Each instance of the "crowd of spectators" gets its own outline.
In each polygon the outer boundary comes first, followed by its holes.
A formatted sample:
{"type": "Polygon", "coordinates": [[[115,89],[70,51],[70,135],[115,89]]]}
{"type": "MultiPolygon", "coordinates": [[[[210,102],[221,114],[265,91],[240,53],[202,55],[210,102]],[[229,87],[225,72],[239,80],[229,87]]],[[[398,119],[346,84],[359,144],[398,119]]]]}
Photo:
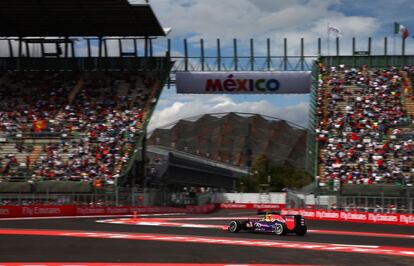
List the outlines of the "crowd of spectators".
{"type": "Polygon", "coordinates": [[[402,70],[397,68],[379,69],[367,69],[365,66],[359,69],[347,69],[343,66],[327,69],[321,67],[322,72],[317,93],[317,113],[318,123],[317,132],[319,147],[319,180],[320,186],[327,186],[337,190],[344,183],[359,184],[377,184],[381,183],[410,185],[414,184],[413,159],[413,117],[409,116],[405,108],[404,99],[406,93],[405,86],[409,86],[404,77],[408,67],[402,70]]]}
{"type": "Polygon", "coordinates": [[[47,131],[52,132],[58,129],[52,126],[46,127],[46,121],[53,121],[60,111],[68,102],[68,96],[72,89],[76,83],[76,77],[70,74],[56,73],[29,73],[9,72],[3,78],[3,82],[0,87],[0,132],[10,135],[24,132],[47,131]]]}
{"type": "Polygon", "coordinates": [[[16,166],[23,167],[24,175],[31,177],[30,181],[47,180],[73,180],[112,184],[119,175],[128,161],[132,149],[141,131],[141,127],[146,115],[146,104],[150,97],[152,79],[126,73],[85,73],[81,76],[58,73],[53,74],[41,73],[20,74],[9,73],[7,78],[2,79],[7,81],[0,85],[0,135],[6,139],[19,138],[27,140],[24,144],[16,143],[15,154],[5,154],[1,159],[0,176],[4,177],[16,175],[16,166]],[[17,158],[19,153],[26,154],[25,161],[18,162],[17,158]],[[31,152],[37,147],[38,156],[32,156],[31,152]],[[38,140],[33,148],[34,139],[38,140]]]}

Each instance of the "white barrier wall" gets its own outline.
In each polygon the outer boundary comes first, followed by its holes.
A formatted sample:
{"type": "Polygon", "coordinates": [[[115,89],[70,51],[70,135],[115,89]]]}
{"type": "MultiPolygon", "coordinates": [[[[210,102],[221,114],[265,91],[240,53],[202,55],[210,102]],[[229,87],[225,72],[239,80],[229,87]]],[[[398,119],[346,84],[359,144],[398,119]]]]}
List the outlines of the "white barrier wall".
{"type": "Polygon", "coordinates": [[[306,195],[304,196],[305,204],[308,205],[315,205],[315,196],[312,194],[308,195],[306,195]]]}
{"type": "Polygon", "coordinates": [[[218,193],[214,194],[213,199],[213,203],[263,203],[282,204],[286,204],[286,193],[282,192],[272,192],[268,194],[256,193],[218,193]]]}

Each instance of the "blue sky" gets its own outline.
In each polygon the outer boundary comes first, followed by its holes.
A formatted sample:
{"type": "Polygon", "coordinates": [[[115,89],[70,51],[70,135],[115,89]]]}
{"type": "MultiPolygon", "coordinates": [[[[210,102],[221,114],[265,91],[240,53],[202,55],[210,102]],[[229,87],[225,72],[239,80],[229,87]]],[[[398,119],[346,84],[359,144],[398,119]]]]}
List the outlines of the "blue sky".
{"type": "MultiPolygon", "coordinates": [[[[173,55],[182,55],[183,39],[188,38],[190,55],[199,55],[198,42],[200,38],[205,39],[206,55],[215,55],[215,46],[217,37],[221,39],[223,54],[232,55],[232,39],[236,38],[238,42],[239,54],[248,55],[249,38],[255,38],[255,54],[264,55],[266,38],[272,39],[272,55],[282,55],[283,38],[288,38],[289,48],[287,52],[291,55],[299,55],[299,38],[305,38],[305,54],[317,54],[317,37],[322,37],[322,52],[327,53],[326,37],[327,23],[341,29],[341,54],[350,54],[352,36],[357,38],[357,50],[366,50],[368,36],[373,38],[372,48],[373,53],[380,54],[383,50],[384,37],[388,37],[389,53],[400,52],[401,40],[397,37],[394,45],[393,23],[398,22],[406,26],[411,33],[406,43],[406,54],[414,54],[414,40],[411,36],[414,31],[414,21],[411,16],[414,12],[414,2],[410,0],[360,0],[356,1],[334,0],[181,0],[149,0],[163,27],[171,27],[172,31],[168,37],[172,40],[173,55]]],[[[174,88],[164,90],[151,122],[150,128],[155,128],[182,118],[205,113],[234,111],[247,112],[255,112],[285,119],[304,126],[307,124],[309,95],[240,95],[236,96],[222,95],[177,95],[174,88]]],[[[156,43],[156,52],[162,53],[166,46],[166,39],[159,39],[156,43]]],[[[331,41],[331,47],[335,46],[331,41]]]]}
{"type": "MultiPolygon", "coordinates": [[[[249,56],[249,39],[254,38],[256,56],[264,56],[266,52],[266,39],[270,38],[273,56],[283,56],[283,37],[288,39],[288,55],[299,55],[300,37],[305,39],[305,55],[317,55],[317,39],[322,38],[322,53],[327,55],[327,23],[341,30],[340,45],[340,54],[351,55],[352,36],[356,38],[356,50],[367,50],[368,37],[372,37],[372,54],[382,54],[384,49],[384,37],[388,38],[388,54],[401,53],[401,38],[394,34],[394,21],[407,27],[410,35],[406,42],[406,54],[414,54],[414,0],[235,0],[148,0],[164,28],[171,27],[172,31],[167,38],[160,38],[154,42],[154,55],[165,55],[168,37],[172,41],[172,56],[183,56],[183,38],[188,40],[190,56],[200,56],[199,41],[204,38],[206,56],[216,56],[216,39],[221,38],[222,56],[231,56],[233,52],[233,39],[237,39],[239,56],[249,56]]],[[[252,112],[281,118],[303,126],[307,125],[308,117],[309,95],[177,95],[174,88],[165,88],[150,123],[150,130],[183,118],[213,112],[252,112]]],[[[77,49],[77,56],[86,56],[86,41],[80,39],[77,49]]],[[[0,56],[8,56],[8,43],[3,41],[0,45],[0,56]]],[[[118,53],[117,41],[108,41],[109,52],[118,53]]],[[[97,42],[92,40],[93,56],[97,55],[97,42]]],[[[31,49],[32,54],[40,54],[40,47],[31,49]]],[[[280,62],[275,60],[272,68],[280,68],[280,62]]],[[[264,60],[258,60],[255,66],[264,66],[264,60]]],[[[246,68],[248,61],[242,60],[239,65],[246,68]]],[[[334,43],[332,39],[330,53],[334,54],[334,43]]],[[[290,67],[295,68],[298,62],[290,62],[290,67]]],[[[128,0],[137,3],[141,3],[145,0],[128,0]]],[[[227,66],[231,65],[231,60],[224,60],[227,66]]],[[[197,61],[191,61],[192,65],[198,65],[197,61]]],[[[142,55],[143,45],[138,48],[142,55]]],[[[123,44],[129,46],[132,50],[133,44],[123,44]]],[[[13,43],[15,51],[18,43],[13,43]]],[[[178,67],[183,62],[176,62],[178,67]]],[[[214,60],[208,63],[212,65],[214,60]]]]}

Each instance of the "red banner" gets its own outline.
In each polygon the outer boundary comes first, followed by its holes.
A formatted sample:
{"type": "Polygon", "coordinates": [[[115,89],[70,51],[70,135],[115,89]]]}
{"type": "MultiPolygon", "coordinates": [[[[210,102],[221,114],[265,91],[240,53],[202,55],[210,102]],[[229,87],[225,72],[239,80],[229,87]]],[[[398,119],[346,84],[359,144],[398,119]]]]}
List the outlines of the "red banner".
{"type": "Polygon", "coordinates": [[[355,212],[337,211],[315,210],[293,209],[283,209],[281,212],[282,215],[288,215],[286,214],[294,215],[298,214],[303,215],[306,219],[315,220],[341,221],[344,222],[352,222],[369,223],[386,224],[405,225],[414,226],[414,214],[403,214],[381,213],[355,212]]]}
{"type": "Polygon", "coordinates": [[[185,208],[163,207],[101,207],[79,206],[74,205],[54,206],[32,205],[34,206],[0,206],[0,218],[25,217],[42,217],[65,216],[77,216],[100,215],[123,215],[132,214],[134,211],[140,214],[161,213],[209,213],[215,210],[215,205],[211,204],[210,205],[200,206],[186,206],[185,208]]]}
{"type": "Polygon", "coordinates": [[[219,205],[219,208],[224,209],[264,209],[275,210],[279,210],[285,207],[285,204],[274,204],[252,203],[223,203],[219,205]]]}
{"type": "MultiPolygon", "coordinates": [[[[212,204],[203,206],[188,206],[184,208],[166,207],[96,207],[69,205],[61,206],[44,206],[40,205],[28,206],[0,206],[0,218],[25,217],[42,217],[65,216],[111,215],[126,215],[135,212],[140,214],[163,213],[209,213],[215,210],[216,206],[212,204]]],[[[393,214],[358,212],[332,211],[318,210],[290,209],[283,209],[284,204],[254,204],[250,203],[244,204],[235,204],[220,204],[219,207],[225,209],[265,209],[272,210],[282,209],[280,214],[298,214],[303,215],[306,219],[348,222],[374,223],[381,224],[390,224],[414,226],[414,214],[393,214]]]]}
{"type": "Polygon", "coordinates": [[[334,211],[316,210],[294,209],[284,209],[285,204],[265,204],[243,203],[223,203],[218,205],[220,209],[248,209],[271,210],[281,210],[281,215],[291,214],[293,215],[298,214],[302,215],[306,218],[312,220],[326,220],[330,221],[353,222],[385,224],[407,225],[414,226],[414,214],[389,214],[379,213],[357,212],[334,211]]]}

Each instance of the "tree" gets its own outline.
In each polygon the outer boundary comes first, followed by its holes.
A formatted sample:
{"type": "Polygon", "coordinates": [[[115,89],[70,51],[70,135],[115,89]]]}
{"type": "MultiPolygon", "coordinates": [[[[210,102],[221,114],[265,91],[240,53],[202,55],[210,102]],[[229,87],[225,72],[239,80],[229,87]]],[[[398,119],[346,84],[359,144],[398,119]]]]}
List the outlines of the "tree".
{"type": "Polygon", "coordinates": [[[265,184],[268,188],[269,191],[280,191],[285,188],[299,188],[309,184],[312,180],[311,176],[302,169],[298,169],[288,165],[272,165],[268,159],[264,156],[260,156],[255,160],[251,169],[250,175],[245,176],[241,178],[240,183],[240,187],[242,192],[259,192],[261,185],[265,184]]]}

